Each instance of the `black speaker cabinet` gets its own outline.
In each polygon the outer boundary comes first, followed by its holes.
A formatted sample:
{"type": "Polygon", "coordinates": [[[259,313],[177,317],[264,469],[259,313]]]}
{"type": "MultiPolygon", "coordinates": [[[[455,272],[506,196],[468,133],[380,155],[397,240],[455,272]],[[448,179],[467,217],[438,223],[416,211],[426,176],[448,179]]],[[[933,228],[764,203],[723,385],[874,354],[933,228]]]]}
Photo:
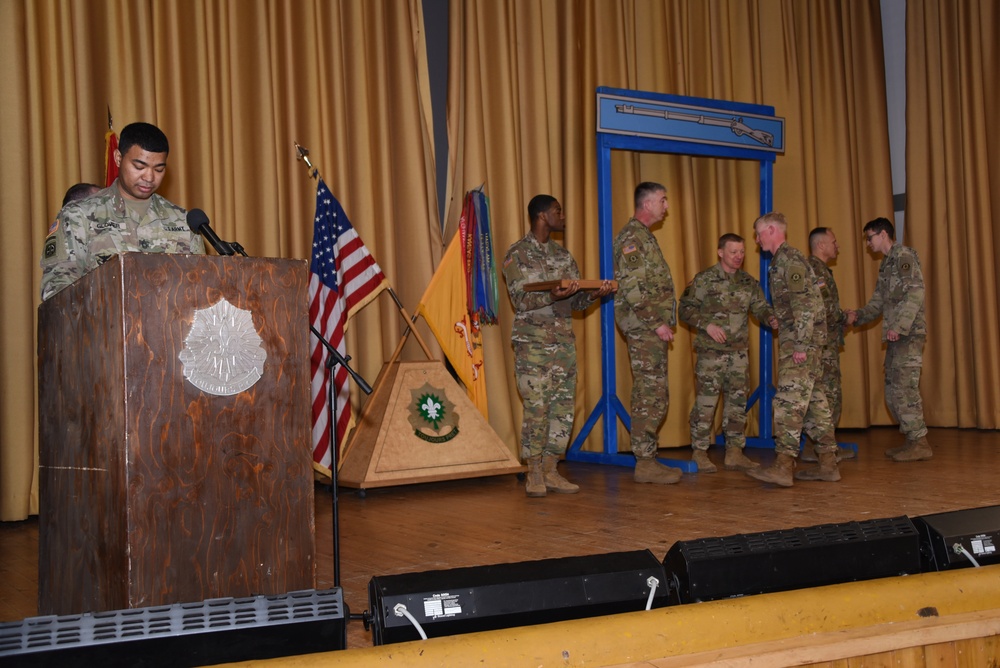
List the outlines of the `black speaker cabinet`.
{"type": "Polygon", "coordinates": [[[346,613],[341,589],[307,590],[272,596],[210,599],[203,602],[70,615],[35,617],[16,622],[0,624],[0,664],[7,668],[20,666],[64,668],[68,666],[175,667],[200,666],[336,650],[346,648],[346,613]]]}
{"type": "Polygon", "coordinates": [[[979,566],[1000,563],[1000,506],[985,507],[948,512],[918,517],[913,520],[922,538],[921,553],[925,570],[936,571],[975,566],[973,559],[979,566]]]}
{"type": "Polygon", "coordinates": [[[666,605],[666,582],[662,566],[650,551],[635,551],[374,577],[368,585],[374,645],[421,639],[414,622],[418,623],[428,637],[434,637],[643,610],[652,596],[651,608],[666,605]]]}
{"type": "Polygon", "coordinates": [[[664,567],[671,580],[671,603],[688,603],[886,577],[920,572],[920,542],[916,528],[907,517],[817,525],[817,526],[678,542],[671,547],[664,559],[664,567]]]}

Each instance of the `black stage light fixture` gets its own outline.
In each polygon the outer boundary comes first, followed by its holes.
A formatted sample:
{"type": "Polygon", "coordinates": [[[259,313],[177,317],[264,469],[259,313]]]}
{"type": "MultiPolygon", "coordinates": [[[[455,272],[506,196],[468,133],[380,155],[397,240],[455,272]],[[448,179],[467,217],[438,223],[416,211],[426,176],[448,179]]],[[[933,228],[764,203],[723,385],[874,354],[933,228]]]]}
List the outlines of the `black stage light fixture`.
{"type": "Polygon", "coordinates": [[[1000,506],[985,507],[946,512],[918,517],[913,520],[921,536],[921,553],[924,569],[928,571],[938,571],[1000,563],[1000,506]]]}
{"type": "Polygon", "coordinates": [[[0,664],[6,668],[80,665],[173,668],[264,659],[342,649],[346,648],[346,622],[349,617],[344,605],[342,589],[306,590],[271,596],[211,599],[200,602],[92,613],[27,618],[21,621],[0,624],[0,664]]]}
{"type": "Polygon", "coordinates": [[[671,581],[671,603],[686,603],[805,588],[921,572],[919,534],[907,516],[817,526],[678,542],[671,547],[664,559],[664,567],[671,581]]]}
{"type": "Polygon", "coordinates": [[[366,619],[372,624],[374,645],[421,639],[421,630],[427,638],[635,611],[665,606],[667,595],[663,567],[649,550],[634,551],[373,577],[369,584],[369,612],[366,619]]]}

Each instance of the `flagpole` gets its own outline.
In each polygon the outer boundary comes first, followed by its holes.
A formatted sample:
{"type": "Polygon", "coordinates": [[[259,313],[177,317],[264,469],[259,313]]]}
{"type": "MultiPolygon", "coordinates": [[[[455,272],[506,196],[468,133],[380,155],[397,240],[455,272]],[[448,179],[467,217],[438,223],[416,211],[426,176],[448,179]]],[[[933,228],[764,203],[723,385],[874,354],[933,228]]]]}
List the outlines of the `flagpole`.
{"type": "MultiPolygon", "coordinates": [[[[411,317],[406,311],[397,295],[390,284],[388,291],[396,305],[398,310],[406,323],[408,329],[403,333],[403,338],[407,337],[407,333],[412,331],[416,338],[420,346],[428,359],[433,359],[432,353],[417,330],[410,325],[416,321],[416,316],[411,317]]],[[[302,161],[310,172],[310,178],[319,179],[319,174],[318,169],[313,165],[309,158],[309,150],[293,140],[293,144],[295,148],[298,160],[302,161]]]]}
{"type": "Polygon", "coordinates": [[[432,353],[417,330],[411,325],[416,323],[416,315],[411,316],[405,309],[391,286],[387,289],[390,295],[407,324],[407,328],[404,332],[403,337],[404,339],[408,333],[412,332],[416,338],[420,346],[428,359],[433,359],[432,353]]]}
{"type": "MultiPolygon", "coordinates": [[[[332,345],[310,324],[310,331],[328,351],[326,367],[327,379],[327,409],[330,428],[330,442],[331,464],[330,468],[332,513],[332,543],[333,587],[340,587],[340,548],[338,476],[339,445],[336,400],[334,396],[334,365],[340,361],[340,355],[332,345]]],[[[297,155],[297,159],[302,161],[310,171],[310,177],[319,180],[319,173],[308,158],[309,151],[293,140],[297,155]]],[[[345,363],[344,365],[351,373],[353,378],[353,372],[345,363]]]]}
{"type": "Polygon", "coordinates": [[[318,169],[314,167],[308,157],[309,153],[309,150],[301,146],[298,142],[293,140],[293,144],[296,150],[298,160],[302,161],[310,171],[310,177],[315,179],[319,178],[319,174],[318,169]]]}

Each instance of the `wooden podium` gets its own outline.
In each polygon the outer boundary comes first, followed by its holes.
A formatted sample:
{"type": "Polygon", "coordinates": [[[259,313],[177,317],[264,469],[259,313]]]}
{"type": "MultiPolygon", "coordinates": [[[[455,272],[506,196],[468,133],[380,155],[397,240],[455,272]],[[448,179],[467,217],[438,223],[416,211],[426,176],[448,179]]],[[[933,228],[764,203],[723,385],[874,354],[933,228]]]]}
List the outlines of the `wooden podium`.
{"type": "Polygon", "coordinates": [[[211,598],[278,594],[315,587],[315,540],[310,428],[307,267],[303,260],[127,253],[114,258],[39,306],[39,615],[58,615],[200,601],[211,598]]]}

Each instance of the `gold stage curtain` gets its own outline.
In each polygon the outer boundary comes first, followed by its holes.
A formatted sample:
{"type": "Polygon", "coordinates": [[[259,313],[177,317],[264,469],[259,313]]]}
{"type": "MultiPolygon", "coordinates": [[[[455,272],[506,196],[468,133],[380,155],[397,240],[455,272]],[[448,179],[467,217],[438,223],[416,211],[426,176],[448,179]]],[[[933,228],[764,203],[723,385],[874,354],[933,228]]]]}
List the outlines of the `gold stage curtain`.
{"type": "MultiPolygon", "coordinates": [[[[168,171],[161,193],[184,208],[204,208],[221,238],[238,240],[252,256],[310,258],[316,185],[295,157],[293,141],[301,142],[404,303],[415,306],[430,279],[441,245],[436,198],[429,90],[421,0],[292,1],[282,0],[203,0],[139,1],[3,0],[0,4],[0,136],[2,140],[0,217],[4,221],[5,259],[0,272],[4,316],[0,332],[0,520],[17,520],[37,512],[35,327],[43,240],[67,187],[78,181],[103,182],[104,136],[110,106],[116,131],[136,120],[160,125],[172,143],[168,171]]],[[[399,341],[406,323],[385,295],[354,318],[348,333],[348,349],[356,369],[372,381],[399,341]]],[[[424,358],[412,340],[403,355],[424,358]]]]}
{"type": "Polygon", "coordinates": [[[928,336],[924,354],[922,390],[926,420],[932,425],[1000,429],[1000,272],[996,266],[1000,251],[1000,119],[1000,5],[994,0],[907,0],[906,208],[903,241],[919,253],[927,287],[926,309],[928,336]]]}
{"type": "MultiPolygon", "coordinates": [[[[790,244],[807,251],[808,232],[815,226],[833,227],[841,243],[841,256],[834,269],[845,307],[866,299],[860,277],[869,265],[860,231],[862,221],[893,211],[879,5],[875,2],[764,0],[735,2],[607,0],[552,2],[533,0],[471,0],[451,5],[449,94],[450,192],[447,237],[457,220],[461,192],[484,183],[492,204],[497,255],[527,232],[526,202],[537,193],[550,193],[562,201],[568,221],[563,241],[587,278],[599,276],[595,138],[595,87],[606,86],[770,105],[786,120],[786,150],[776,161],[774,207],[788,215],[790,244]]],[[[631,215],[633,187],[642,179],[667,185],[671,211],[655,232],[680,292],[695,273],[715,262],[718,236],[736,231],[747,240],[746,270],[759,277],[759,256],[754,247],[752,223],[759,214],[759,168],[756,162],[614,152],[612,160],[613,220],[616,233],[631,215]]],[[[842,359],[845,386],[863,390],[846,392],[841,426],[858,427],[891,420],[881,401],[881,359],[877,340],[850,334],[842,359]]],[[[513,310],[505,297],[500,326],[485,329],[491,424],[507,441],[517,441],[522,405],[513,378],[513,355],[509,344],[513,310]],[[503,364],[507,374],[494,373],[503,364]]],[[[690,444],[688,417],[694,396],[692,332],[682,325],[672,345],[669,364],[670,410],[659,439],[663,446],[690,444]]],[[[576,321],[579,373],[575,428],[578,432],[601,395],[599,315],[594,309],[576,321]]],[[[619,336],[616,345],[618,394],[627,408],[632,385],[627,352],[619,336]]],[[[587,449],[602,449],[600,422],[587,441],[587,449]]],[[[627,435],[619,424],[619,449],[628,451],[627,435]]],[[[751,356],[756,384],[756,343],[751,356]]]]}

